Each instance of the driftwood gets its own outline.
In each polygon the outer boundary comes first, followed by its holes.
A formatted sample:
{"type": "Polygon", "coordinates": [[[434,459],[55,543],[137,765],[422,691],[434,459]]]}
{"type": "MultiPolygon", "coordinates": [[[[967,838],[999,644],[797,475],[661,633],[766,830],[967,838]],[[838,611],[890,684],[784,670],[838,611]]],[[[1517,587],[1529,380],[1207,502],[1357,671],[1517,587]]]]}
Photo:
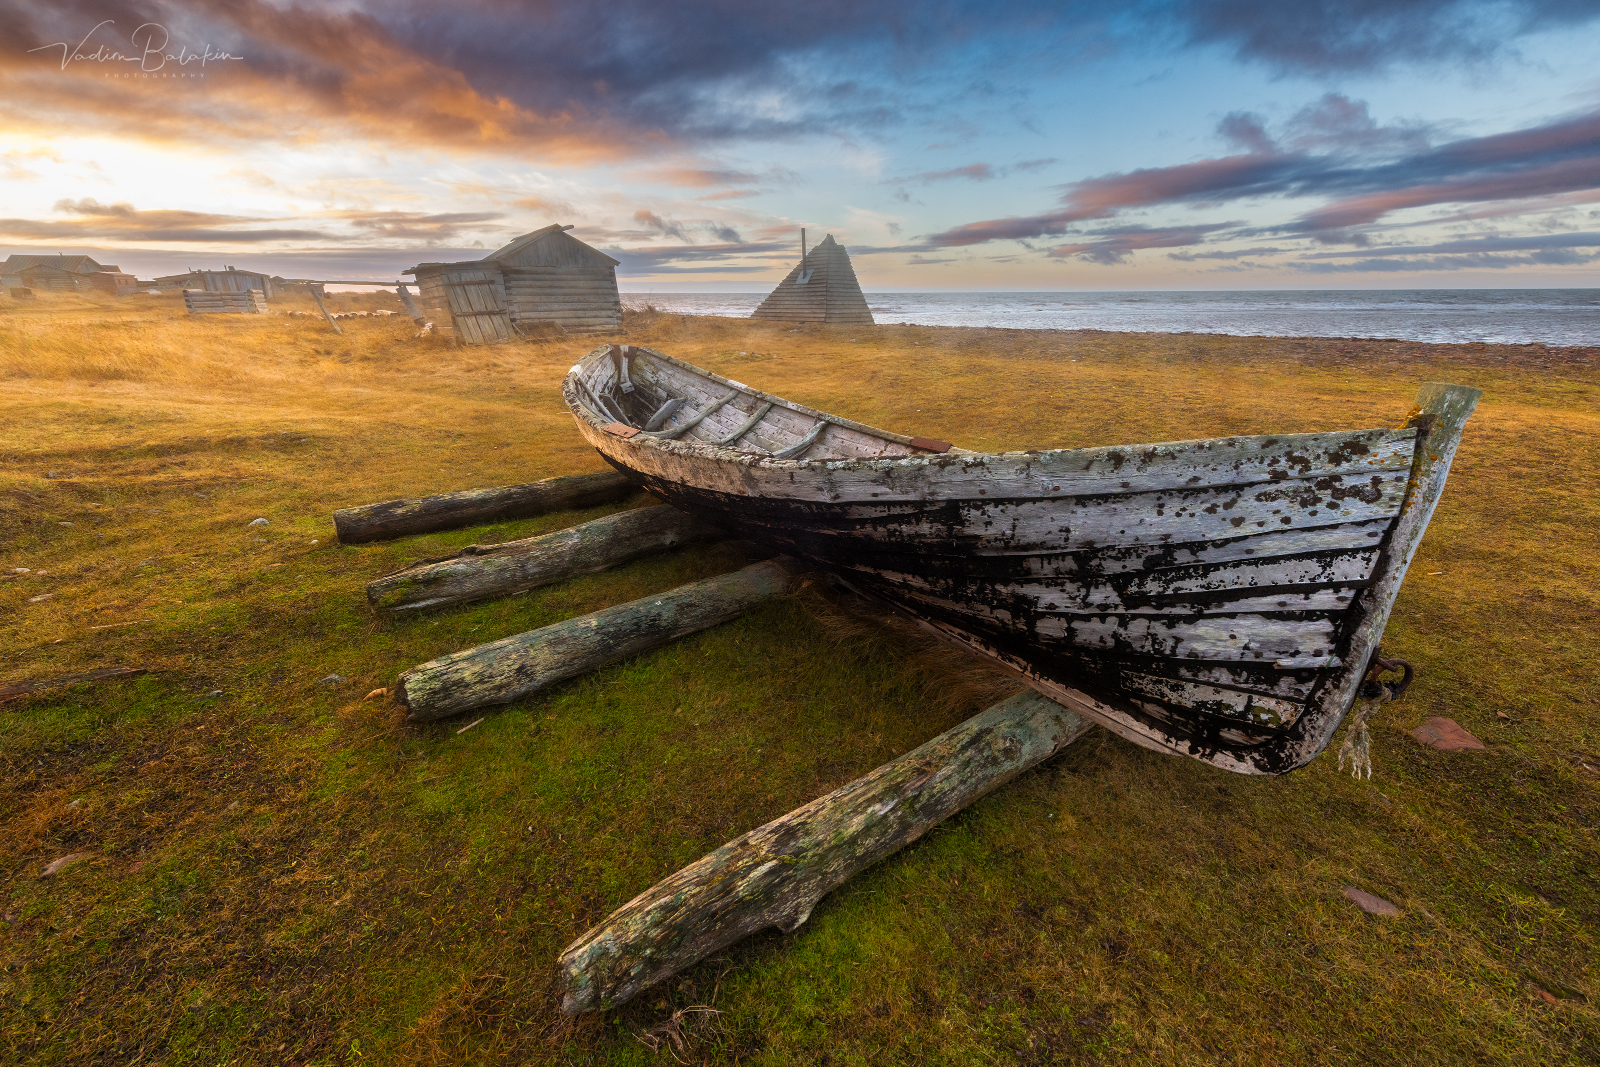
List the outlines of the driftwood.
{"type": "Polygon", "coordinates": [[[390,501],[334,511],[333,517],[338,537],[342,544],[358,544],[534,516],[560,510],[591,507],[620,500],[634,492],[635,482],[617,471],[547,479],[529,484],[456,492],[430,497],[390,501]]]}
{"type": "Polygon", "coordinates": [[[120,667],[99,669],[86,672],[0,687],[0,702],[16,699],[49,689],[74,684],[137,677],[147,674],[148,669],[120,667]]]}
{"type": "Polygon", "coordinates": [[[1061,750],[1091,725],[1075,713],[1030,691],[1002,702],[867,775],[725,845],[630,901],[566,948],[558,960],[566,992],[562,1007],[568,1014],[620,1005],[648,986],[753,933],[774,926],[787,933],[804,923],[820,898],[859,871],[912,842],[950,815],[1061,750]]]}
{"type": "Polygon", "coordinates": [[[320,285],[311,285],[309,291],[316,305],[330,326],[336,334],[343,334],[342,328],[338,326],[333,317],[323,302],[321,289],[320,285]]]}
{"type": "Polygon", "coordinates": [[[397,286],[396,291],[404,306],[408,315],[412,318],[416,325],[420,327],[427,321],[415,303],[406,286],[402,284],[397,286]]]}
{"type": "Polygon", "coordinates": [[[722,531],[671,507],[657,506],[621,512],[553,533],[495,545],[469,546],[451,558],[423,563],[373,581],[367,587],[367,599],[377,610],[392,614],[409,613],[510,594],[556,582],[575,575],[593,573],[696,542],[725,537],[722,531]]]}
{"type": "Polygon", "coordinates": [[[508,703],[540,689],[735,618],[757,604],[784,594],[790,586],[791,576],[782,558],[702,581],[439,658],[402,673],[394,692],[413,720],[436,720],[487,705],[508,703]]]}

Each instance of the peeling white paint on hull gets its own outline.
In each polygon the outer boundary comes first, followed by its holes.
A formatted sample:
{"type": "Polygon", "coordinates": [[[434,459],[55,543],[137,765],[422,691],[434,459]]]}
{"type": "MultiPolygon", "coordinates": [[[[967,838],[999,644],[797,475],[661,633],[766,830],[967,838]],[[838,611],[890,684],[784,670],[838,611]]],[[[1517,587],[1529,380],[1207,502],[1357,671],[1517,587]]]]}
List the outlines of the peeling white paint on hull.
{"type": "Polygon", "coordinates": [[[563,392],[581,431],[603,456],[665,501],[833,571],[850,585],[898,605],[945,639],[1016,672],[1035,689],[1136,742],[1242,773],[1281,773],[1303,765],[1324,748],[1356,694],[1412,554],[1442,489],[1460,432],[1479,395],[1473,388],[1429,384],[1401,428],[1224,438],[1146,445],[986,454],[870,427],[783,400],[641,347],[607,345],[587,355],[568,375],[563,392]]]}

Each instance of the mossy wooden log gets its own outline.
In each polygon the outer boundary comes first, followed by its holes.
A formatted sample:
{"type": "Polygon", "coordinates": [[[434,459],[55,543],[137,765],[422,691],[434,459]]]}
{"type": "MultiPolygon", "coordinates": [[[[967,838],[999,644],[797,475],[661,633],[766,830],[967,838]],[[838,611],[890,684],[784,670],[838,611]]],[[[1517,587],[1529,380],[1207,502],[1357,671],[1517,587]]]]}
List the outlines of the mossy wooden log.
{"type": "Polygon", "coordinates": [[[567,947],[558,959],[565,990],[563,1010],[569,1014],[619,1005],[654,983],[755,932],[772,926],[789,933],[805,921],[821,897],[866,867],[914,841],[947,817],[1061,750],[1088,729],[1089,721],[1030,690],[999,703],[870,774],[732,841],[642,893],[567,947]]]}
{"type": "Polygon", "coordinates": [[[527,484],[457,492],[422,498],[396,500],[335,511],[333,516],[339,541],[344,544],[358,544],[540,515],[554,511],[590,507],[623,499],[635,490],[635,482],[627,476],[614,471],[602,473],[553,478],[527,484]]]}
{"type": "Polygon", "coordinates": [[[403,672],[395,688],[396,698],[408,708],[411,720],[440,719],[484,706],[508,703],[545,687],[654,648],[736,617],[755,605],[784,594],[790,586],[792,561],[779,558],[644,598],[442,657],[403,672]]]}
{"type": "Polygon", "coordinates": [[[574,575],[592,573],[689,544],[726,537],[722,530],[668,506],[656,506],[621,512],[549,534],[495,545],[468,547],[449,559],[427,562],[375,580],[367,586],[368,601],[378,610],[390,614],[403,614],[506,595],[559,581],[574,575]]]}

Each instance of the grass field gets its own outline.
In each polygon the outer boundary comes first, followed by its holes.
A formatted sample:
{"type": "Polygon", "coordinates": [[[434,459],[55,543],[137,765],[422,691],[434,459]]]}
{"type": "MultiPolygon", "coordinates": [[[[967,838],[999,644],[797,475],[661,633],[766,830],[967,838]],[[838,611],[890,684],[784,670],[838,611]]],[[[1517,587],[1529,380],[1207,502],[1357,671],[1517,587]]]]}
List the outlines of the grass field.
{"type": "MultiPolygon", "coordinates": [[[[49,296],[0,309],[0,686],[110,666],[149,668],[140,679],[57,689],[0,705],[0,1063],[45,1064],[650,1063],[831,1064],[1595,1064],[1600,1053],[1600,350],[894,327],[839,329],[631,314],[625,336],[798,401],[877,425],[984,449],[1088,445],[1397,424],[1423,380],[1477,385],[1485,391],[1384,642],[1420,668],[1410,694],[1375,721],[1372,781],[1340,775],[1331,753],[1282,780],[1243,779],[1094,733],[826,898],[798,932],[749,940],[609,1014],[561,1017],[552,963],[562,947],[629,897],[723,842],[904,752],[1009,690],[992,676],[806,594],[482,718],[416,727],[370,692],[415,662],[740,566],[735,546],[700,547],[499,601],[393,622],[366,609],[364,584],[412,560],[574,524],[605,508],[358,548],[336,544],[329,513],[340,506],[603,469],[560,404],[558,380],[592,339],[462,349],[416,340],[406,318],[345,320],[342,338],[311,318],[185,315],[177,298],[49,296]],[[1439,754],[1404,733],[1433,714],[1453,717],[1489,745],[1485,753],[1439,754]],[[1396,902],[1400,918],[1368,917],[1340,894],[1351,885],[1396,902]],[[88,857],[48,878],[46,864],[74,852],[88,857]]],[[[391,297],[337,297],[340,306],[396,306],[391,297]]]]}

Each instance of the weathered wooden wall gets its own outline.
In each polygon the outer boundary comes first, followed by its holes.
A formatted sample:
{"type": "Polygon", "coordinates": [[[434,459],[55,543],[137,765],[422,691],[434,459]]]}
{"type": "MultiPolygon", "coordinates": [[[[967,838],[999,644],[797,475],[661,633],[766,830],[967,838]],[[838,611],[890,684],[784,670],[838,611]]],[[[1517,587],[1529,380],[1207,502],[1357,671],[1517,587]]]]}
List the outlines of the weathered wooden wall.
{"type": "Polygon", "coordinates": [[[613,267],[593,267],[535,266],[523,268],[503,267],[505,292],[512,320],[520,327],[555,325],[570,333],[602,332],[618,329],[621,324],[621,307],[613,267]]]}
{"type": "Polygon", "coordinates": [[[565,333],[605,332],[621,327],[621,307],[615,280],[615,260],[565,233],[562,226],[551,225],[516,239],[480,261],[456,263],[424,263],[406,272],[416,275],[421,305],[437,331],[467,344],[493,344],[511,340],[530,331],[554,327],[565,333]]]}
{"type": "Polygon", "coordinates": [[[189,312],[198,314],[207,313],[267,314],[266,298],[260,290],[251,288],[238,291],[209,292],[202,290],[185,289],[183,293],[186,308],[189,312]]]}
{"type": "Polygon", "coordinates": [[[507,310],[503,279],[495,264],[486,263],[476,269],[460,267],[446,269],[442,273],[444,292],[455,328],[462,343],[474,345],[499,344],[516,338],[507,310]]]}
{"type": "Polygon", "coordinates": [[[829,235],[805,256],[752,314],[752,318],[796,322],[823,322],[852,325],[873,325],[874,321],[846,251],[829,235]]]}

